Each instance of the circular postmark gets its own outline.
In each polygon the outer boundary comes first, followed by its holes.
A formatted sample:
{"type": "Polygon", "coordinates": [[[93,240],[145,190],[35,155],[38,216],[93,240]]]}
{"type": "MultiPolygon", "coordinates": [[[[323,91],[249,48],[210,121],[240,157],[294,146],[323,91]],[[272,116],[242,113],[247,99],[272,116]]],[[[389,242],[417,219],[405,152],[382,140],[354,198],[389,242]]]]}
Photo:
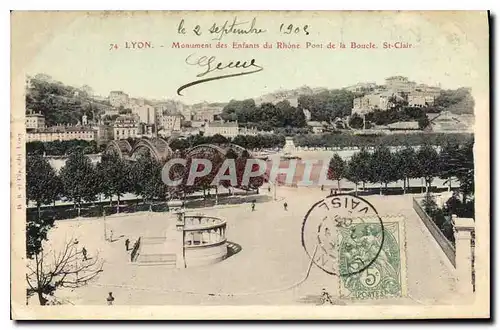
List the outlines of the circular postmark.
{"type": "Polygon", "coordinates": [[[305,215],[301,233],[302,245],[306,253],[317,266],[330,275],[348,276],[358,274],[368,269],[375,261],[381,252],[384,241],[384,227],[382,221],[375,208],[365,199],[349,194],[338,194],[329,196],[315,203],[305,215]]]}

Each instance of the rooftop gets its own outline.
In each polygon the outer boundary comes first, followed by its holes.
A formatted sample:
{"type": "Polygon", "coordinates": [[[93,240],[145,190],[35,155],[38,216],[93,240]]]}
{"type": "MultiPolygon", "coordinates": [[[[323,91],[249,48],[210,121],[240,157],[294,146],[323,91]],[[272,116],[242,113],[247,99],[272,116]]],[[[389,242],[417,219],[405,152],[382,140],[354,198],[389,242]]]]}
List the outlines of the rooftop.
{"type": "Polygon", "coordinates": [[[238,127],[238,123],[236,122],[212,122],[208,123],[207,127],[238,127]]]}
{"type": "Polygon", "coordinates": [[[389,129],[413,130],[418,129],[419,129],[419,125],[417,121],[410,121],[406,122],[397,122],[390,124],[387,125],[389,129]]]}
{"type": "Polygon", "coordinates": [[[32,132],[37,133],[56,133],[75,132],[89,132],[94,131],[94,129],[90,127],[84,126],[53,126],[51,127],[33,130],[32,132]]]}
{"type": "Polygon", "coordinates": [[[39,113],[29,113],[31,114],[26,114],[26,117],[39,117],[44,118],[44,115],[43,115],[39,113]]]}

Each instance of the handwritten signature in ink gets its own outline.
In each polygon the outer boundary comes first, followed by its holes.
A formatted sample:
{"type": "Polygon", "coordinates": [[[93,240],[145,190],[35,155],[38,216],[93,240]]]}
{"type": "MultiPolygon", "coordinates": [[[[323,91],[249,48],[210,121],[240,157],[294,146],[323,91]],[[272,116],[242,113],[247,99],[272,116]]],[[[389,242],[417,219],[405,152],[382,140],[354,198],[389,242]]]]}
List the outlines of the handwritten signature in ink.
{"type": "Polygon", "coordinates": [[[256,63],[255,59],[251,59],[250,61],[244,61],[238,60],[225,63],[217,61],[215,56],[202,56],[193,60],[194,54],[190,54],[184,61],[189,65],[203,67],[204,71],[196,75],[196,77],[200,78],[212,72],[216,72],[228,69],[250,69],[250,71],[245,71],[199,79],[183,85],[177,89],[177,94],[182,96],[181,91],[185,89],[193,86],[211,81],[229,78],[256,73],[262,71],[264,68],[256,63]]]}

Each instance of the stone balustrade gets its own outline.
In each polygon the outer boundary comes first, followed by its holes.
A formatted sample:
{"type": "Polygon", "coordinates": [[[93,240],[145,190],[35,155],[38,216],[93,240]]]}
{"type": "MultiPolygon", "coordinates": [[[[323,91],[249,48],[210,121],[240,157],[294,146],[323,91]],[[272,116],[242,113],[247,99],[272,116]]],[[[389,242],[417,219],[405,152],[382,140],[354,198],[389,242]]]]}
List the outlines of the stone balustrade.
{"type": "Polygon", "coordinates": [[[226,241],[226,222],[219,218],[203,216],[184,216],[184,247],[207,246],[222,243],[226,241]]]}
{"type": "Polygon", "coordinates": [[[459,218],[454,214],[452,218],[454,229],[456,257],[456,271],[458,290],[461,294],[468,295],[474,291],[474,276],[475,271],[474,266],[474,251],[473,236],[475,229],[475,223],[473,219],[469,218],[459,218]]]}

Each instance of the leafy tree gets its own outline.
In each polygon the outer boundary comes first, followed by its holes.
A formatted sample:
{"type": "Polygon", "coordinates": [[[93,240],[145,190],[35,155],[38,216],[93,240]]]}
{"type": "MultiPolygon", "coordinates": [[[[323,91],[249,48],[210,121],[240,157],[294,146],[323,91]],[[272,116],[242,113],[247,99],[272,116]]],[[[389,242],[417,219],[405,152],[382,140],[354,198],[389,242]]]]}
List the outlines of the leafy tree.
{"type": "Polygon", "coordinates": [[[98,179],[96,171],[89,158],[84,155],[81,150],[77,150],[69,156],[64,167],[60,171],[60,176],[63,186],[65,194],[69,199],[73,201],[78,209],[78,216],[80,216],[81,206],[82,202],[85,201],[90,202],[95,200],[99,190],[98,179]]]}
{"type": "Polygon", "coordinates": [[[378,145],[395,146],[407,145],[412,146],[419,146],[424,144],[437,145],[442,145],[448,141],[455,141],[458,143],[463,144],[470,140],[473,134],[468,133],[426,133],[392,134],[388,135],[378,134],[368,134],[358,135],[342,134],[334,132],[320,135],[306,134],[297,134],[294,138],[295,146],[319,147],[330,146],[334,145],[338,147],[350,147],[354,146],[363,147],[374,147],[378,145]]]}
{"type": "Polygon", "coordinates": [[[220,134],[216,134],[211,137],[211,143],[218,144],[225,144],[229,142],[228,138],[227,138],[220,134]]]}
{"type": "Polygon", "coordinates": [[[423,130],[424,129],[428,127],[430,123],[430,121],[426,115],[425,117],[418,118],[418,124],[419,128],[423,130]]]}
{"type": "Polygon", "coordinates": [[[396,167],[398,170],[399,178],[403,180],[404,185],[403,192],[406,193],[407,188],[410,188],[409,182],[410,178],[414,177],[415,173],[415,167],[418,166],[417,161],[415,150],[411,146],[407,146],[401,150],[395,155],[395,159],[396,167]]]}
{"type": "Polygon", "coordinates": [[[263,103],[257,107],[253,99],[248,100],[238,101],[232,100],[225,106],[221,115],[221,119],[233,121],[237,119],[240,124],[248,124],[261,130],[269,131],[277,127],[306,127],[305,118],[302,110],[291,106],[288,100],[281,101],[275,104],[271,103],[263,103]]]}
{"type": "Polygon", "coordinates": [[[45,151],[45,147],[43,142],[39,141],[32,141],[26,143],[26,152],[28,155],[31,154],[37,153],[43,155],[43,154],[45,151]]]}
{"type": "Polygon", "coordinates": [[[345,174],[346,179],[347,179],[355,184],[355,193],[357,197],[358,191],[358,184],[362,181],[362,177],[361,174],[363,170],[362,167],[362,161],[363,161],[360,156],[360,153],[355,153],[347,163],[345,174]]]}
{"type": "Polygon", "coordinates": [[[175,151],[177,150],[181,150],[188,149],[189,147],[189,143],[187,139],[173,139],[169,144],[170,148],[175,151]]]}
{"type": "Polygon", "coordinates": [[[448,184],[448,191],[450,191],[453,178],[456,177],[456,164],[454,164],[455,160],[460,156],[458,154],[460,146],[454,141],[447,141],[441,149],[439,156],[439,176],[441,179],[445,179],[448,184]]]}
{"type": "Polygon", "coordinates": [[[38,154],[27,156],[26,171],[26,189],[27,199],[36,203],[37,209],[38,219],[40,219],[41,213],[41,204],[49,204],[56,201],[62,192],[62,184],[54,169],[44,157],[38,154]]]}
{"type": "Polygon", "coordinates": [[[112,201],[112,196],[117,196],[117,212],[119,212],[120,202],[121,196],[132,189],[130,181],[130,167],[128,163],[114,154],[104,154],[100,162],[97,166],[99,170],[97,170],[100,183],[100,192],[104,193],[112,201]]]}
{"type": "Polygon", "coordinates": [[[298,99],[298,108],[303,109],[308,109],[311,113],[311,120],[332,122],[335,118],[342,118],[351,115],[352,107],[355,94],[349,91],[342,89],[338,90],[331,90],[323,91],[319,93],[311,95],[300,95],[298,99]]]}
{"type": "Polygon", "coordinates": [[[344,161],[338,154],[334,154],[334,156],[330,159],[328,171],[328,178],[331,180],[337,180],[338,186],[338,190],[341,191],[340,182],[340,181],[344,176],[345,178],[346,170],[346,165],[344,161]]]}
{"type": "MultiPolygon", "coordinates": [[[[387,146],[378,146],[374,152],[371,158],[371,170],[373,174],[372,177],[372,182],[378,182],[385,185],[385,189],[387,192],[387,184],[395,179],[394,166],[394,160],[390,150],[387,146]]],[[[380,189],[380,194],[382,194],[382,186],[380,189]]]]}
{"type": "Polygon", "coordinates": [[[472,139],[465,144],[466,145],[461,146],[456,155],[452,160],[452,164],[456,167],[454,171],[457,178],[460,183],[459,190],[462,194],[462,203],[464,206],[467,202],[467,196],[474,194],[475,181],[474,180],[474,156],[473,152],[474,140],[472,139]]]}
{"type": "Polygon", "coordinates": [[[428,192],[435,176],[439,175],[439,156],[435,148],[430,145],[424,144],[418,151],[416,157],[419,165],[420,175],[424,178],[426,187],[426,192],[428,192]]]}
{"type": "MultiPolygon", "coordinates": [[[[164,200],[167,192],[167,188],[165,184],[162,179],[162,167],[163,167],[161,163],[152,158],[151,159],[151,163],[149,176],[148,174],[146,184],[143,195],[147,201],[151,201],[155,199],[164,200]]],[[[151,203],[150,206],[151,209],[151,203]]]]}
{"type": "Polygon", "coordinates": [[[49,126],[60,124],[77,124],[81,119],[82,115],[87,114],[91,120],[93,111],[97,113],[102,112],[110,106],[104,101],[93,99],[93,97],[77,88],[63,84],[52,79],[46,79],[43,74],[38,74],[33,77],[28,77],[28,83],[25,96],[26,102],[26,109],[32,110],[45,116],[46,124],[49,126]]]}
{"type": "Polygon", "coordinates": [[[161,175],[162,168],[162,164],[148,155],[140,157],[135,161],[133,165],[129,167],[129,174],[131,189],[136,195],[142,196],[145,202],[149,202],[151,208],[151,202],[155,199],[164,199],[167,191],[165,183],[163,183],[161,175]]]}
{"type": "Polygon", "coordinates": [[[77,149],[82,149],[84,154],[88,154],[97,153],[99,148],[96,141],[92,141],[80,140],[72,139],[74,140],[56,141],[46,142],[34,141],[26,143],[27,154],[37,153],[41,154],[45,153],[46,155],[55,156],[69,155],[70,154],[77,149]]]}
{"type": "Polygon", "coordinates": [[[423,125],[421,129],[426,127],[429,122],[424,108],[415,107],[411,107],[404,105],[398,101],[394,107],[386,110],[376,110],[366,114],[366,121],[374,123],[378,125],[385,125],[397,122],[406,121],[417,121],[423,125]]]}
{"type": "Polygon", "coordinates": [[[436,98],[434,103],[437,108],[443,108],[453,113],[460,114],[474,114],[474,99],[471,94],[471,90],[468,88],[460,88],[455,90],[443,90],[440,95],[436,98]]]}
{"type": "Polygon", "coordinates": [[[241,101],[232,100],[223,108],[223,112],[221,115],[222,119],[229,120],[235,117],[232,115],[235,114],[238,121],[243,123],[250,122],[254,121],[256,112],[257,112],[257,108],[253,99],[249,99],[241,101]]]}
{"type": "Polygon", "coordinates": [[[356,157],[357,164],[356,168],[358,171],[358,175],[359,179],[362,183],[363,187],[363,190],[365,190],[365,185],[366,183],[371,181],[372,174],[371,171],[371,162],[372,155],[364,148],[363,147],[359,153],[358,152],[356,157]]]}
{"type": "Polygon", "coordinates": [[[358,115],[359,114],[355,114],[351,116],[349,120],[349,126],[352,128],[357,129],[361,129],[364,127],[363,122],[363,118],[358,115]]]}

